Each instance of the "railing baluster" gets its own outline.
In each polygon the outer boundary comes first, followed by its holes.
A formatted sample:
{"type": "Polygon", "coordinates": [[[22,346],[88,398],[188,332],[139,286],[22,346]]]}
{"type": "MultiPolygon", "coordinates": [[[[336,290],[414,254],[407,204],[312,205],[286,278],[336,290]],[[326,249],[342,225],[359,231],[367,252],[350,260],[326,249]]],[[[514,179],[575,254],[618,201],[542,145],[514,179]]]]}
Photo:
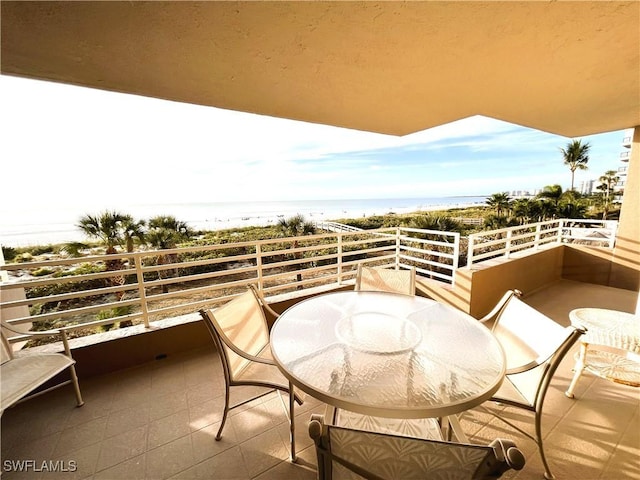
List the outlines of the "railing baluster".
{"type": "Polygon", "coordinates": [[[263,278],[262,261],[262,257],[261,244],[257,243],[255,248],[256,254],[256,258],[257,280],[257,287],[260,292],[264,291],[263,290],[263,278]]]}
{"type": "Polygon", "coordinates": [[[467,268],[471,268],[473,264],[474,246],[476,235],[472,234],[468,236],[467,258],[467,268]]]}
{"type": "Polygon", "coordinates": [[[400,236],[401,232],[400,227],[396,227],[396,240],[395,261],[395,270],[399,270],[400,268],[400,251],[401,241],[400,236]]]}
{"type": "Polygon", "coordinates": [[[560,244],[562,243],[564,236],[563,230],[564,228],[564,223],[563,219],[559,219],[558,221],[557,238],[557,243],[560,244]]]}
{"type": "Polygon", "coordinates": [[[139,253],[134,253],[133,256],[135,264],[137,282],[141,308],[142,318],[145,328],[150,328],[149,316],[148,311],[149,311],[147,301],[146,295],[146,291],[144,279],[144,273],[142,267],[142,255],[139,253]]]}
{"type": "Polygon", "coordinates": [[[338,242],[337,251],[337,281],[339,285],[342,285],[342,281],[343,253],[343,235],[340,231],[337,234],[337,244],[338,242]]]}

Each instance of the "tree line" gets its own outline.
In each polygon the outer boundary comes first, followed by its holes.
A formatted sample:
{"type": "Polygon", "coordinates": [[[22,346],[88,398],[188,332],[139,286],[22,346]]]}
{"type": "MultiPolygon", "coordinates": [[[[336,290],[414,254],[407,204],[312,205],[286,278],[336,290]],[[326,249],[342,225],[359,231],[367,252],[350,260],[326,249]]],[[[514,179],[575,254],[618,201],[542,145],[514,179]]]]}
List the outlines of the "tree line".
{"type": "Polygon", "coordinates": [[[598,210],[603,220],[607,219],[614,208],[614,189],[619,180],[617,172],[613,170],[609,170],[599,177],[600,184],[596,187],[597,192],[590,195],[585,195],[576,191],[574,187],[574,179],[576,170],[588,170],[590,144],[575,139],[567,144],[565,148],[560,148],[564,165],[569,168],[571,175],[571,186],[569,190],[565,190],[558,184],[546,186],[535,198],[524,198],[512,199],[507,192],[494,193],[486,199],[485,203],[495,211],[495,215],[485,218],[485,226],[489,228],[500,228],[513,225],[523,224],[557,218],[584,218],[588,215],[590,210],[598,210]]]}

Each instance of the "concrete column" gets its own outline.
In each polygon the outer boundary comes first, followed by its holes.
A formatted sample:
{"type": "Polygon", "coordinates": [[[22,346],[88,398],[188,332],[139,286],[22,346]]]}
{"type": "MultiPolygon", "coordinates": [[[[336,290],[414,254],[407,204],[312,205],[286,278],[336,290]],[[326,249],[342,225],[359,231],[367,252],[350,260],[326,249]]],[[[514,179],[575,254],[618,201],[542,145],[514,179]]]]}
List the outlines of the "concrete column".
{"type": "Polygon", "coordinates": [[[640,126],[635,126],[625,187],[620,216],[619,227],[613,257],[609,285],[618,288],[624,288],[638,291],[640,287],[640,126]]]}

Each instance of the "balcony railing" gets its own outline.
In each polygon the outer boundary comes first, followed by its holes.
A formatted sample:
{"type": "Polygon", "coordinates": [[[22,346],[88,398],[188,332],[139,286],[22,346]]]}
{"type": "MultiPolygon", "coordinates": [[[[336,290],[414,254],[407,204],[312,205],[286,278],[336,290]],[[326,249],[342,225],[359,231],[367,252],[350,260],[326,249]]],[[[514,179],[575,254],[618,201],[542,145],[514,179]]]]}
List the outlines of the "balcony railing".
{"type": "Polygon", "coordinates": [[[616,221],[558,219],[550,221],[541,222],[477,233],[469,236],[467,259],[468,268],[481,261],[500,257],[507,258],[516,253],[529,249],[539,249],[550,245],[562,243],[570,243],[613,248],[618,224],[616,221]]]}
{"type": "MultiPolygon", "coordinates": [[[[14,326],[33,323],[38,328],[64,328],[78,336],[94,332],[99,327],[128,324],[143,324],[149,328],[154,321],[186,314],[227,301],[251,282],[267,295],[300,292],[315,287],[347,284],[354,279],[358,262],[401,269],[415,265],[418,274],[453,285],[458,264],[460,238],[458,233],[401,228],[387,228],[374,230],[334,233],[172,249],[69,258],[0,266],[0,270],[11,274],[10,281],[2,283],[3,296],[0,305],[5,319],[14,326]]],[[[18,335],[10,340],[16,342],[25,339],[18,335]]]]}

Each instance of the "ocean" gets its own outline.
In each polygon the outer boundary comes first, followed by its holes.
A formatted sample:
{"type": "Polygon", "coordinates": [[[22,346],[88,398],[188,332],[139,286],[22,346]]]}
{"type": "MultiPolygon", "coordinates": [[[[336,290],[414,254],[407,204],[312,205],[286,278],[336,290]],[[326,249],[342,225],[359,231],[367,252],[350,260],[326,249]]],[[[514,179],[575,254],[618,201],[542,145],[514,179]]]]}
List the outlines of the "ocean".
{"type": "MultiPolygon", "coordinates": [[[[464,207],[485,204],[486,196],[452,196],[451,197],[388,199],[273,201],[192,203],[147,204],[130,205],[116,210],[122,213],[131,215],[136,219],[146,219],[160,215],[172,215],[196,230],[216,230],[254,226],[265,226],[276,223],[279,219],[301,214],[309,221],[326,221],[386,214],[391,212],[399,214],[412,212],[464,207]]],[[[88,240],[84,234],[75,226],[80,218],[87,214],[95,215],[101,213],[100,209],[88,209],[82,205],[47,209],[42,207],[29,209],[19,207],[11,208],[5,204],[0,209],[0,245],[16,247],[51,244],[88,240]]]]}

